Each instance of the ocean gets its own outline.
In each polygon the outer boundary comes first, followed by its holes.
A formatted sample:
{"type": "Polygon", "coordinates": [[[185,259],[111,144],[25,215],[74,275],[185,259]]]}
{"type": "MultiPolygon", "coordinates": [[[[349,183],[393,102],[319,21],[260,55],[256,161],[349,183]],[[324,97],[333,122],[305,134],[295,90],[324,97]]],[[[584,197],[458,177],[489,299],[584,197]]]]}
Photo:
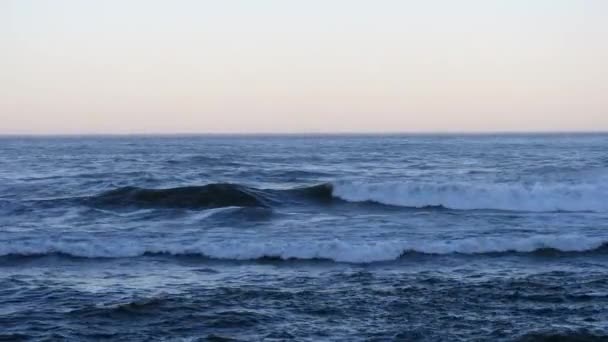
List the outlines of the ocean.
{"type": "Polygon", "coordinates": [[[548,341],[608,341],[608,134],[488,134],[482,135],[142,136],[117,137],[0,137],[0,340],[69,341],[548,341]]]}

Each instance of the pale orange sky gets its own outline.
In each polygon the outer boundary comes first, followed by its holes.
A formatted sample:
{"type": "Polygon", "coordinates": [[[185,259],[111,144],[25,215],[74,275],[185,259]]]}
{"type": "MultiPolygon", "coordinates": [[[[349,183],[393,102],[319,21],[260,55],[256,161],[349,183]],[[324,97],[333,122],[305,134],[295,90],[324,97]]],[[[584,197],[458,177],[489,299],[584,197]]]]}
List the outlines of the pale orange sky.
{"type": "Polygon", "coordinates": [[[608,0],[471,0],[453,1],[259,0],[193,1],[115,0],[2,0],[0,4],[0,134],[174,133],[297,132],[556,131],[608,131],[608,0]]]}

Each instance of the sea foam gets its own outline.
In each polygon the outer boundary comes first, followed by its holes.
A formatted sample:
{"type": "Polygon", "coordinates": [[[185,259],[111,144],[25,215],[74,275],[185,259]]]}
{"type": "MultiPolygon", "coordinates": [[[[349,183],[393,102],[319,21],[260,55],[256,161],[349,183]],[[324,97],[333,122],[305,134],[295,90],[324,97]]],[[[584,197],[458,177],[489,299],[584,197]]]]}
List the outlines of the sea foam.
{"type": "Polygon", "coordinates": [[[573,184],[569,183],[533,183],[529,184],[517,183],[445,183],[401,182],[370,183],[360,182],[335,182],[333,186],[333,195],[338,198],[353,202],[374,202],[389,205],[417,208],[440,206],[451,209],[462,210],[487,209],[513,211],[548,212],[567,211],[608,212],[608,185],[602,182],[573,184]]]}
{"type": "Polygon", "coordinates": [[[569,235],[538,235],[527,237],[475,237],[453,240],[378,241],[374,242],[338,240],[318,241],[312,240],[294,241],[251,242],[229,241],[213,243],[201,240],[195,241],[147,241],[133,238],[117,240],[92,238],[87,240],[73,241],[58,239],[33,239],[22,241],[0,242],[0,256],[41,256],[55,254],[86,258],[123,258],[136,257],[151,254],[161,254],[175,256],[186,255],[228,260],[254,260],[264,258],[313,260],[318,259],[332,260],[338,262],[365,263],[395,260],[412,253],[435,255],[464,254],[469,255],[482,255],[492,253],[532,253],[546,250],[568,253],[583,253],[604,250],[608,240],[603,238],[571,234],[569,235]]]}

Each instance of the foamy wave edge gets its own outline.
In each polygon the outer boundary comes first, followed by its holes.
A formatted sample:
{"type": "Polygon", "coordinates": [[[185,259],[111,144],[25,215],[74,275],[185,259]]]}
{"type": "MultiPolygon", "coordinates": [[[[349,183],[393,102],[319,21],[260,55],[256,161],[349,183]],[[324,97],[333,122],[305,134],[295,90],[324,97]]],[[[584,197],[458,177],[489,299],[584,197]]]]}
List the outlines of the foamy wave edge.
{"type": "Polygon", "coordinates": [[[493,210],[539,212],[608,212],[608,184],[600,182],[575,184],[567,183],[533,183],[529,184],[519,183],[450,183],[396,182],[374,183],[337,181],[333,185],[333,196],[340,199],[351,202],[373,202],[390,205],[414,208],[437,207],[459,210],[493,210]]]}
{"type": "Polygon", "coordinates": [[[537,235],[528,237],[513,238],[501,237],[483,237],[444,241],[403,241],[366,243],[337,240],[329,241],[277,242],[259,243],[241,243],[235,242],[213,243],[201,241],[191,242],[163,241],[151,243],[136,239],[118,242],[111,240],[92,239],[88,241],[43,240],[0,243],[0,256],[41,256],[57,254],[85,258],[127,258],[153,254],[161,254],[175,256],[194,255],[213,259],[230,260],[254,260],[268,258],[287,260],[293,259],[302,260],[324,259],[337,262],[366,263],[397,260],[411,253],[435,255],[460,254],[467,255],[501,253],[532,253],[545,250],[567,253],[583,253],[604,250],[608,243],[608,238],[590,237],[575,235],[563,235],[557,236],[537,235]]]}

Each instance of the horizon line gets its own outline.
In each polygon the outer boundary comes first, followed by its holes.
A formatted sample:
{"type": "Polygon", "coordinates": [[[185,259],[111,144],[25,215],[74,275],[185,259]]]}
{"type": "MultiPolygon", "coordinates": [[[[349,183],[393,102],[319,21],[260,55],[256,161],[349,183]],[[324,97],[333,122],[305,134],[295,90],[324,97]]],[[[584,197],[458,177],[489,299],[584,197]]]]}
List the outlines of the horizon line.
{"type": "Polygon", "coordinates": [[[529,131],[510,131],[512,130],[500,131],[397,131],[373,132],[349,131],[323,132],[137,132],[95,133],[91,132],[79,133],[0,133],[0,138],[23,137],[41,138],[48,137],[155,137],[184,137],[207,136],[229,137],[230,136],[404,136],[408,135],[417,136],[430,136],[435,135],[446,136],[469,135],[473,136],[496,135],[581,135],[608,134],[608,130],[581,130],[563,131],[559,130],[551,131],[547,130],[529,131]]]}

